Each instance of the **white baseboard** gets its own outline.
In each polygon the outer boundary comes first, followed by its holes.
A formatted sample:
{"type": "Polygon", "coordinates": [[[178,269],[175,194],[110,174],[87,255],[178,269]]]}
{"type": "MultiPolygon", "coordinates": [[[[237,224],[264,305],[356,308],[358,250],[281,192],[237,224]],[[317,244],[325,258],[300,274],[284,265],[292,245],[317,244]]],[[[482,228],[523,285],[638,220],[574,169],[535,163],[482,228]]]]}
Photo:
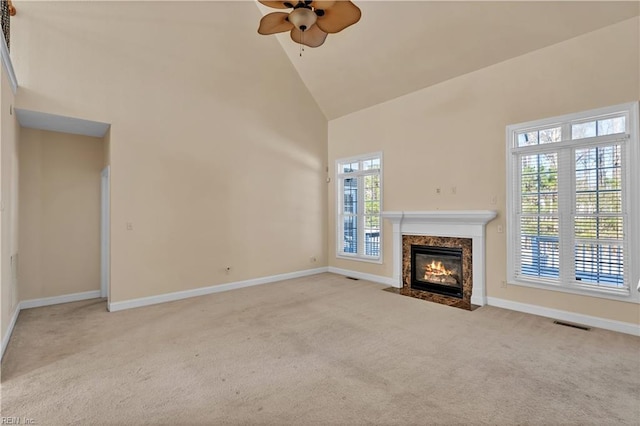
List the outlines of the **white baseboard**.
{"type": "Polygon", "coordinates": [[[10,322],[5,335],[3,339],[2,338],[0,359],[3,357],[8,344],[13,332],[18,316],[20,312],[20,304],[18,303],[10,320],[10,322]]]}
{"type": "Polygon", "coordinates": [[[481,306],[483,306],[487,304],[487,300],[486,302],[487,297],[485,296],[472,295],[470,301],[472,305],[481,306]]]}
{"type": "Polygon", "coordinates": [[[72,302],[91,299],[100,298],[101,294],[100,290],[96,290],[94,291],[90,291],[84,292],[44,298],[27,300],[20,302],[20,309],[25,309],[34,308],[53,305],[72,302]]]}
{"type": "Polygon", "coordinates": [[[370,281],[381,284],[397,287],[397,284],[393,278],[376,275],[349,270],[333,267],[329,267],[328,272],[370,281]]]}
{"type": "Polygon", "coordinates": [[[488,305],[550,318],[593,327],[600,328],[632,335],[640,336],[640,325],[581,314],[534,305],[528,304],[492,297],[488,297],[487,300],[488,305]]]}
{"type": "Polygon", "coordinates": [[[224,284],[217,285],[170,293],[116,302],[112,302],[108,303],[108,310],[112,312],[179,300],[194,297],[248,287],[308,276],[328,272],[325,266],[320,268],[312,269],[276,275],[224,284]]]}

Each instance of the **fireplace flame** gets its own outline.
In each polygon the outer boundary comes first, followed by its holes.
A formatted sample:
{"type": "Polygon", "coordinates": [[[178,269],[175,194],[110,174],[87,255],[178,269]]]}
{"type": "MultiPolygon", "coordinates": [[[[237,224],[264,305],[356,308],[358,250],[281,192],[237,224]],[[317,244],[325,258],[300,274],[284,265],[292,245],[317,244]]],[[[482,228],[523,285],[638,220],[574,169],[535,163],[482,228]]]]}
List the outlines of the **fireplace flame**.
{"type": "Polygon", "coordinates": [[[425,278],[427,278],[427,275],[438,276],[447,276],[452,275],[452,271],[446,269],[443,264],[439,260],[438,262],[432,261],[431,263],[426,265],[425,270],[425,278]]]}
{"type": "Polygon", "coordinates": [[[425,268],[424,279],[429,282],[448,285],[458,285],[458,279],[456,278],[455,271],[449,270],[445,267],[441,261],[436,262],[434,259],[431,263],[426,264],[425,268]]]}

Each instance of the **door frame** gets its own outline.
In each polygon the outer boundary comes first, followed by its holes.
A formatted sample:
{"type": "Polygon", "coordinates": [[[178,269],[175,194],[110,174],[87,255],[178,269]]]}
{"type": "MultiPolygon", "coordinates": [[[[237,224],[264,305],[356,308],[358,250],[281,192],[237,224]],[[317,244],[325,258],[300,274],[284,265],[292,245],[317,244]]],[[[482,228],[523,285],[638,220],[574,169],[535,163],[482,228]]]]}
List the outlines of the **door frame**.
{"type": "Polygon", "coordinates": [[[110,166],[106,166],[101,172],[101,232],[101,285],[100,290],[102,298],[110,299],[110,212],[110,166]]]}

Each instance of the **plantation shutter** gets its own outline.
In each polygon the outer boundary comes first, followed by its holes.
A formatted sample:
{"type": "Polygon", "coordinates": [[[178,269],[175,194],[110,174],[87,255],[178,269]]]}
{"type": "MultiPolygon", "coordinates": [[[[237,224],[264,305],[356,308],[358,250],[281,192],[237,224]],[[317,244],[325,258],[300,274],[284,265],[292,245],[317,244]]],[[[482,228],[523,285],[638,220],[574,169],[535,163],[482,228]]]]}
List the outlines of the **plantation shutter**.
{"type": "Polygon", "coordinates": [[[629,288],[628,276],[625,272],[624,263],[626,248],[625,235],[626,221],[626,202],[623,189],[626,160],[624,145],[626,139],[618,139],[618,141],[574,150],[575,172],[575,201],[572,218],[574,225],[574,265],[575,280],[582,283],[600,286],[614,285],[618,287],[629,288]]]}
{"type": "Polygon", "coordinates": [[[628,111],[593,117],[587,117],[534,127],[511,130],[509,136],[510,175],[509,186],[509,206],[513,215],[509,228],[510,263],[509,267],[511,279],[550,285],[629,293],[630,285],[629,243],[628,239],[631,175],[627,158],[630,151],[630,128],[628,111]]]}

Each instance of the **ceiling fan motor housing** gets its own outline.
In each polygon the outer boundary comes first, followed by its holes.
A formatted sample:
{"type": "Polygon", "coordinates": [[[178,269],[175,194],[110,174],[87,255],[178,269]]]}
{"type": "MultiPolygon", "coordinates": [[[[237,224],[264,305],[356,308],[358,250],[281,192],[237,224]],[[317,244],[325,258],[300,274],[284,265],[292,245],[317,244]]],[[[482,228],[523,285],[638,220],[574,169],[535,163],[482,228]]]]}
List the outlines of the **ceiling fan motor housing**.
{"type": "Polygon", "coordinates": [[[308,29],[316,23],[317,17],[316,13],[310,8],[304,7],[300,7],[295,9],[289,14],[288,19],[296,28],[303,32],[308,29]]]}

